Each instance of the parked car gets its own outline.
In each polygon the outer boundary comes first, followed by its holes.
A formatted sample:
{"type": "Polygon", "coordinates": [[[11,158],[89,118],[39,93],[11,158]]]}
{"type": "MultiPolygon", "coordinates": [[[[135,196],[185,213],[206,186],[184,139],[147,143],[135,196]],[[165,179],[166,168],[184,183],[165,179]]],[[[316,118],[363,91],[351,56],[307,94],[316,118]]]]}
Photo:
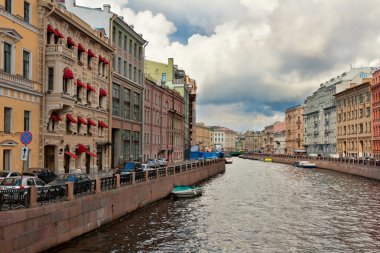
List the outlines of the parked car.
{"type": "Polygon", "coordinates": [[[160,167],[166,167],[168,164],[168,162],[166,158],[159,158],[158,161],[160,167]]]}
{"type": "Polygon", "coordinates": [[[0,181],[1,183],[3,179],[11,177],[20,176],[21,176],[21,174],[17,172],[11,172],[3,171],[1,172],[0,173],[0,181]]]}
{"type": "Polygon", "coordinates": [[[158,163],[157,159],[148,159],[147,163],[148,165],[148,167],[153,168],[157,168],[159,167],[159,163],[158,163]]]}
{"type": "Polygon", "coordinates": [[[141,169],[144,171],[148,169],[149,169],[149,168],[148,164],[144,163],[142,164],[141,165],[141,169]]]}
{"type": "Polygon", "coordinates": [[[67,183],[65,182],[83,182],[92,180],[85,174],[83,173],[66,173],[60,175],[54,180],[50,182],[49,181],[49,185],[63,185],[67,183]]]}
{"type": "Polygon", "coordinates": [[[27,173],[32,173],[36,176],[42,180],[46,183],[48,183],[56,179],[57,177],[57,175],[53,172],[48,169],[44,168],[32,168],[30,169],[25,171],[24,174],[24,175],[27,173]]]}

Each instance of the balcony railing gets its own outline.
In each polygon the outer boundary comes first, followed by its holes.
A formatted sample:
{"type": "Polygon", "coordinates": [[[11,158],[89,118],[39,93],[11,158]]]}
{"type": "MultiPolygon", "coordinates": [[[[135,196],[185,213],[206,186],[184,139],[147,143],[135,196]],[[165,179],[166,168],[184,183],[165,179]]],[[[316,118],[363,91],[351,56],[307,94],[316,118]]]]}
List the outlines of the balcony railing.
{"type": "Polygon", "coordinates": [[[42,90],[42,85],[35,82],[24,78],[23,76],[19,75],[15,75],[7,73],[1,70],[0,71],[0,82],[3,82],[8,84],[8,85],[23,89],[26,89],[24,88],[37,92],[41,92],[42,90]]]}

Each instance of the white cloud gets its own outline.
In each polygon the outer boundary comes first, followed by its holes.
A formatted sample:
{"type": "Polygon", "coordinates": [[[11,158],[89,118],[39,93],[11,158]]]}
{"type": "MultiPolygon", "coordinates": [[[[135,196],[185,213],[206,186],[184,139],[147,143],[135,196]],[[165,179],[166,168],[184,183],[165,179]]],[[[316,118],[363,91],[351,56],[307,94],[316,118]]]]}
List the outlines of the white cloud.
{"type": "MultiPolygon", "coordinates": [[[[197,121],[203,121],[207,124],[218,124],[238,130],[250,129],[272,123],[276,118],[280,119],[286,106],[291,106],[301,102],[305,97],[318,88],[320,83],[349,69],[350,64],[358,67],[371,64],[379,65],[380,45],[378,34],[380,30],[380,24],[377,19],[380,15],[380,6],[376,0],[334,0],[330,1],[320,0],[305,1],[299,0],[225,0],[184,0],[180,1],[164,0],[159,1],[147,0],[129,0],[129,5],[124,1],[113,0],[112,10],[119,9],[128,23],[134,24],[137,32],[142,33],[149,44],[146,49],[146,54],[149,59],[165,62],[170,57],[193,78],[197,80],[199,92],[197,121]],[[209,32],[208,36],[195,34],[189,38],[186,45],[176,42],[171,43],[168,37],[185,23],[200,27],[209,32]],[[142,11],[133,11],[129,6],[142,11]]],[[[93,4],[101,1],[92,1],[81,0],[93,4]]]]}

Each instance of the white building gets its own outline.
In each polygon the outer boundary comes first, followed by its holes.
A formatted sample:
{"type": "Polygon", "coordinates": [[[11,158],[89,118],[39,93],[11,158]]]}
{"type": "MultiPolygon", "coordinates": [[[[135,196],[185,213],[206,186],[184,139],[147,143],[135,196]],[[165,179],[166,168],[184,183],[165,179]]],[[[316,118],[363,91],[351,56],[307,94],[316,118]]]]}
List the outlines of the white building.
{"type": "Polygon", "coordinates": [[[319,89],[310,96],[306,98],[305,102],[304,119],[304,145],[308,154],[319,154],[323,156],[327,156],[330,154],[336,154],[336,145],[337,141],[336,134],[336,101],[334,95],[350,87],[350,84],[355,83],[360,84],[364,78],[371,77],[375,69],[370,67],[364,67],[360,68],[355,68],[336,77],[326,82],[321,84],[319,89]]]}
{"type": "Polygon", "coordinates": [[[220,147],[225,151],[230,151],[235,150],[236,134],[235,132],[227,128],[223,127],[213,127],[211,131],[211,136],[212,144],[216,147],[220,147]]]}

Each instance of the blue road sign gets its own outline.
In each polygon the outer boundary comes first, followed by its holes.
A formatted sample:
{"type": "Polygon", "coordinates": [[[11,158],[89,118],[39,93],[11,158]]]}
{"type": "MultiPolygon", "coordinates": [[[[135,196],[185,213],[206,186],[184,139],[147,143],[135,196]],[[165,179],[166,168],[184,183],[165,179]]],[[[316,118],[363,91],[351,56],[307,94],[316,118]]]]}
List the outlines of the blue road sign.
{"type": "Polygon", "coordinates": [[[27,145],[32,141],[32,133],[28,131],[25,131],[21,134],[20,139],[20,140],[22,144],[27,145]]]}

